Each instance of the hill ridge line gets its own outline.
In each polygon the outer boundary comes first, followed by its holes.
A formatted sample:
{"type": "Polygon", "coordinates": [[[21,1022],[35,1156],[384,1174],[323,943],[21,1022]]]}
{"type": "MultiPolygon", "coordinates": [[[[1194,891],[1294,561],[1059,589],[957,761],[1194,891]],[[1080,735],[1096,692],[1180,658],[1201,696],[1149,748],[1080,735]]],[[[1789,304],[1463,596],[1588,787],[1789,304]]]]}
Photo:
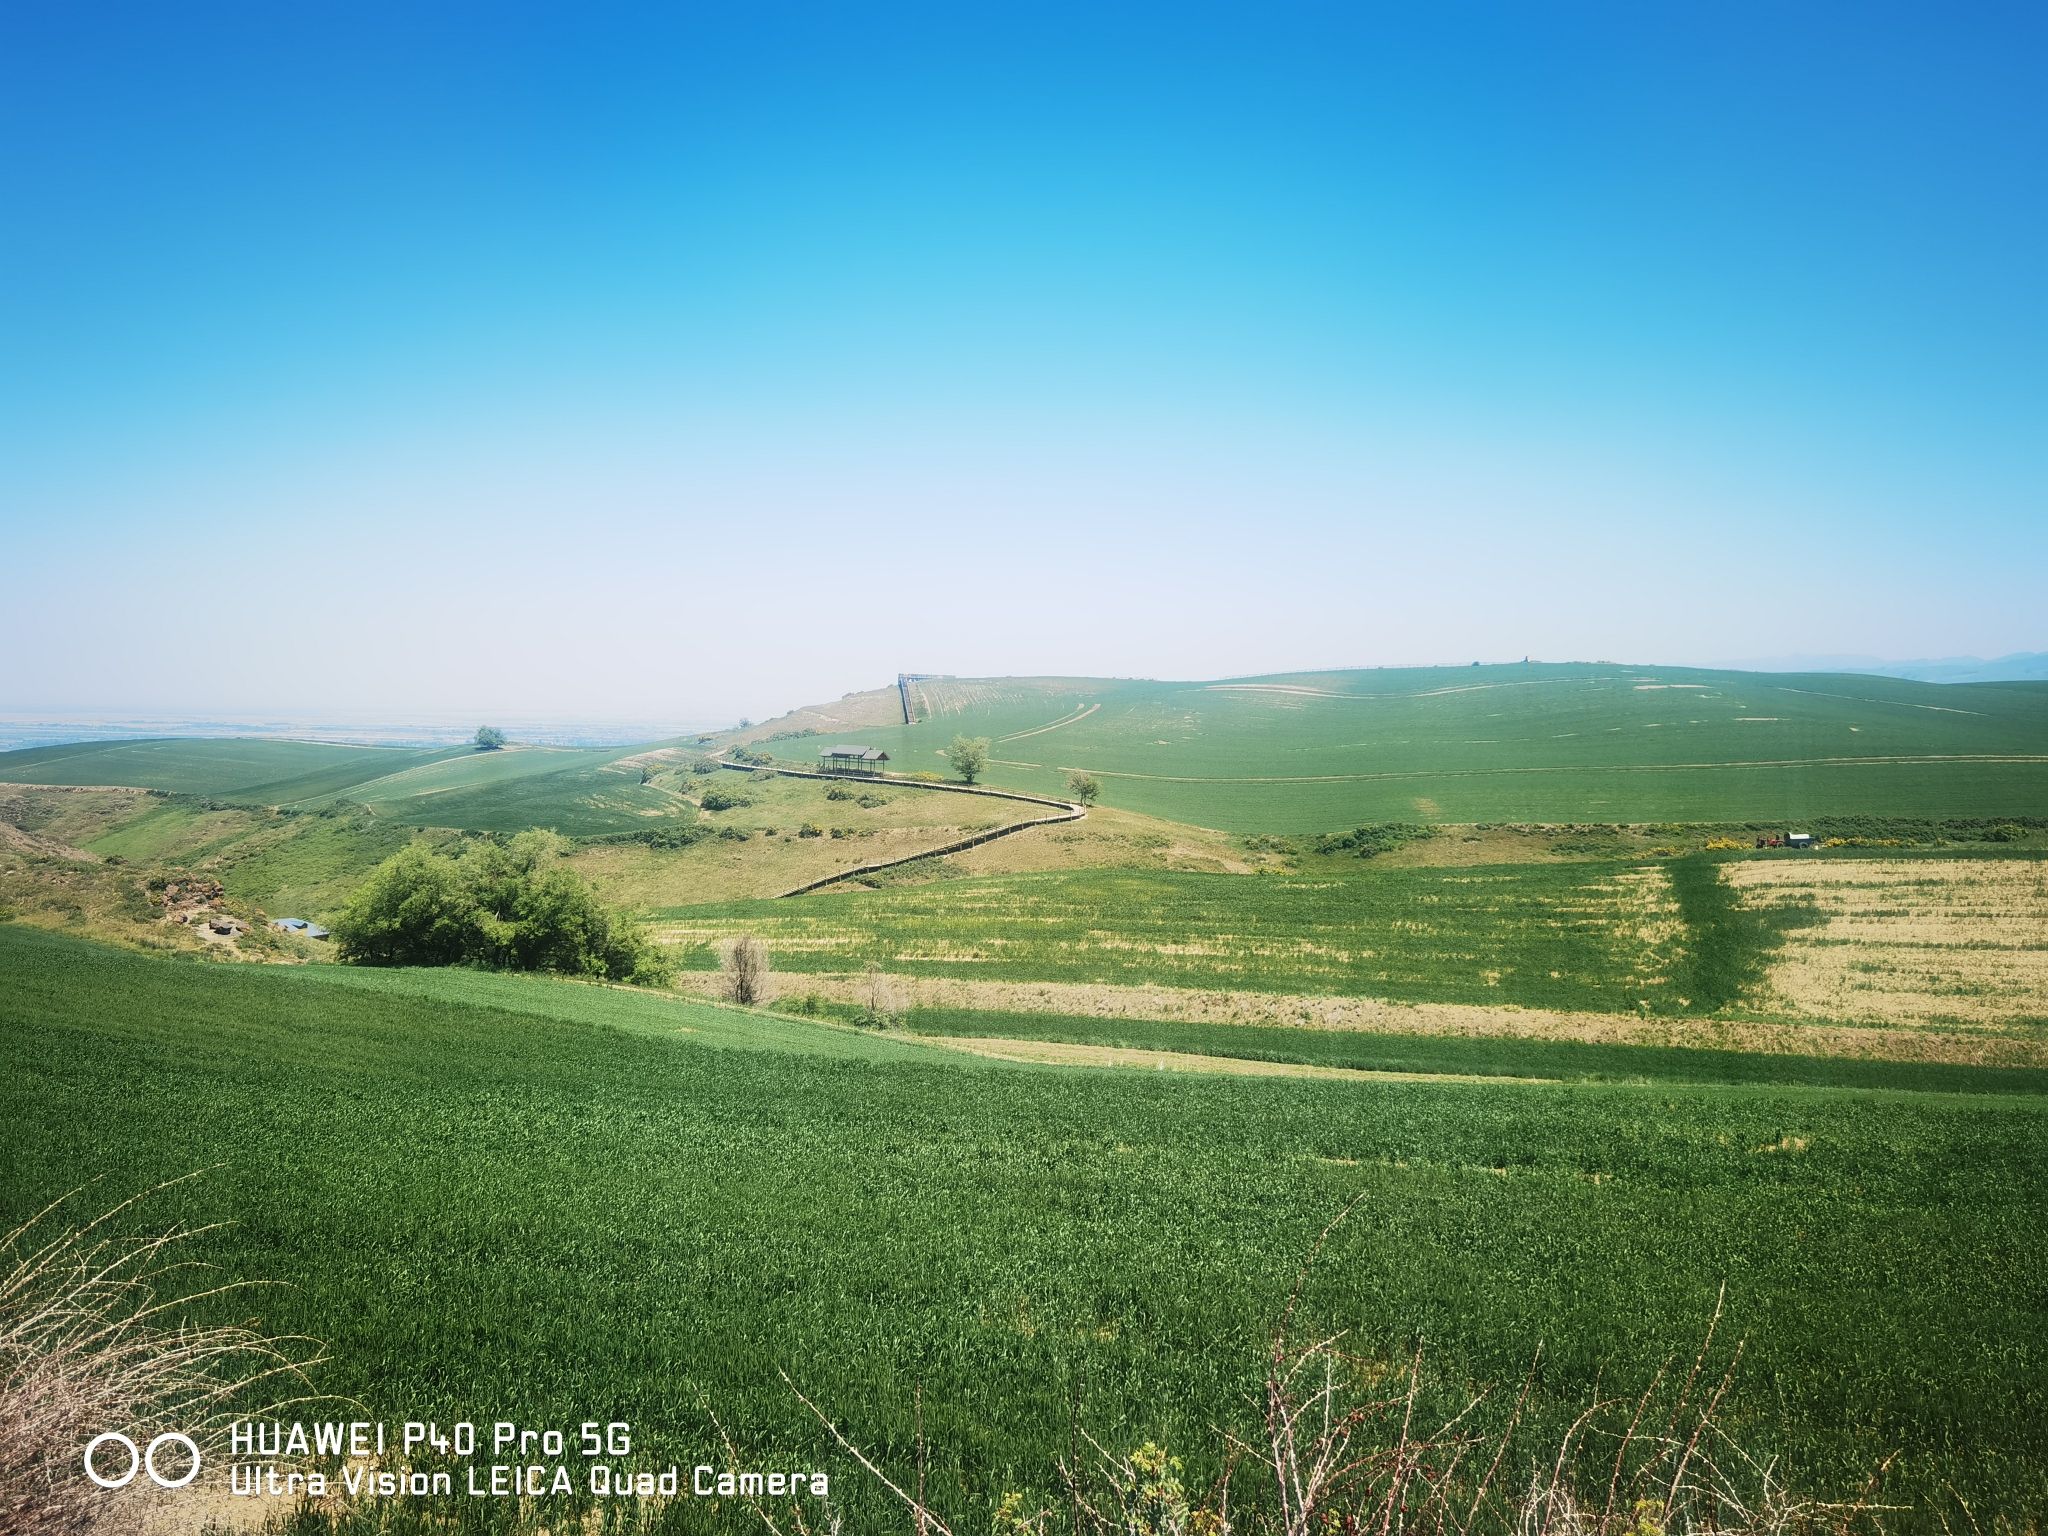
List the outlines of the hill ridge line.
{"type": "MultiPolygon", "coordinates": [[[[1586,765],[1547,765],[1475,769],[1420,769],[1368,773],[1295,776],[1204,776],[1151,774],[1093,767],[1086,770],[1102,777],[1184,783],[1325,783],[1480,777],[1520,774],[1571,773],[1588,771],[1586,765]]],[[[1874,755],[1775,760],[1745,760],[1659,764],[1598,764],[1597,771],[1605,773],[1636,773],[1847,765],[1892,765],[1955,762],[2013,763],[2048,763],[2048,754],[1936,754],[1928,755],[1874,755]]],[[[1042,765],[1014,760],[997,759],[1001,766],[1034,768],[1042,765]]]]}

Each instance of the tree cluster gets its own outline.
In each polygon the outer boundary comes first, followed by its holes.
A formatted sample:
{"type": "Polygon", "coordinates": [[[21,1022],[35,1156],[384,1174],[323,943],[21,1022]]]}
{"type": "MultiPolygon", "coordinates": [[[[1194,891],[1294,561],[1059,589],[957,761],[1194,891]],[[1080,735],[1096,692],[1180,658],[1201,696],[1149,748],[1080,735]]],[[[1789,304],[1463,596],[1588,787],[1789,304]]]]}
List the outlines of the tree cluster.
{"type": "Polygon", "coordinates": [[[635,923],[603,902],[585,879],[559,862],[563,840],[547,831],[528,831],[506,841],[480,840],[453,856],[415,842],[375,869],[332,926],[338,954],[345,960],[367,965],[456,966],[555,973],[601,979],[658,982],[666,979],[664,963],[635,923]]]}

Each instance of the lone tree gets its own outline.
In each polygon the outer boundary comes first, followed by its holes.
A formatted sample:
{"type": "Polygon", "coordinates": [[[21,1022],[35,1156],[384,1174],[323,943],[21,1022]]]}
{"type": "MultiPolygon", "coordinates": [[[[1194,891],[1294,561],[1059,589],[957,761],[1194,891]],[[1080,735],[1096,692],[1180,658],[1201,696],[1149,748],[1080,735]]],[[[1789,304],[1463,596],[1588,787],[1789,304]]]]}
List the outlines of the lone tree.
{"type": "Polygon", "coordinates": [[[1099,780],[1093,775],[1079,769],[1068,773],[1066,784],[1070,799],[1081,805],[1091,805],[1096,801],[1100,790],[1099,780]]]}
{"type": "Polygon", "coordinates": [[[986,768],[991,744],[987,737],[971,738],[957,734],[946,752],[954,769],[966,783],[973,784],[986,768]]]}
{"type": "Polygon", "coordinates": [[[486,725],[478,728],[472,740],[479,751],[491,751],[501,749],[506,743],[505,732],[494,726],[486,725]]]}
{"type": "Polygon", "coordinates": [[[891,979],[876,962],[870,961],[867,965],[861,992],[859,1022],[872,1027],[889,1028],[898,1022],[903,1011],[903,1002],[891,979]]]}
{"type": "Polygon", "coordinates": [[[767,1001],[769,959],[767,949],[760,939],[751,935],[742,935],[728,942],[720,953],[724,995],[728,1000],[738,1004],[753,1004],[767,1001]]]}

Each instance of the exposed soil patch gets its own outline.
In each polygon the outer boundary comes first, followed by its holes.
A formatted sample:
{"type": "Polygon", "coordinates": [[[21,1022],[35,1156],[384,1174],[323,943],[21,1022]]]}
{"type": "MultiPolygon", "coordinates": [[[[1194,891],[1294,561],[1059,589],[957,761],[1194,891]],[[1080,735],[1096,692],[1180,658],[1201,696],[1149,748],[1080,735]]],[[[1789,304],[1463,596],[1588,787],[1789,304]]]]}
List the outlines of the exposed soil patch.
{"type": "Polygon", "coordinates": [[[1011,1062],[1106,1068],[1127,1068],[1264,1077],[1302,1077],[1328,1080],[1466,1082],[1493,1084],[1545,1082],[1549,1079],[1372,1070],[1205,1055],[1165,1050],[993,1037],[918,1036],[920,1042],[1011,1062]]]}

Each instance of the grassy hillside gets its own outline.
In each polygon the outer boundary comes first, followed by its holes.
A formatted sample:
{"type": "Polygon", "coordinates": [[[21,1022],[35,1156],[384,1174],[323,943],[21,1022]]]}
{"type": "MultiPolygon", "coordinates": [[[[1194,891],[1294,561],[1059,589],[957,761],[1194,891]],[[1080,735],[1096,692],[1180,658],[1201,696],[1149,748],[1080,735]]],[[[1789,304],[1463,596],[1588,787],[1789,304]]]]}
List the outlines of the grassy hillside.
{"type": "Polygon", "coordinates": [[[0,753],[0,782],[70,785],[118,785],[256,803],[275,803],[307,791],[334,795],[365,780],[450,755],[444,751],[363,747],[285,740],[172,738],[156,740],[77,743],[0,753]]]}
{"type": "Polygon", "coordinates": [[[638,910],[661,909],[689,903],[774,896],[817,879],[867,864],[909,856],[978,833],[1043,816],[1046,808],[999,798],[782,776],[750,776],[721,770],[702,775],[685,772],[667,780],[698,800],[713,792],[720,808],[701,813],[691,830],[704,835],[680,848],[623,840],[592,843],[578,850],[573,861],[608,896],[638,910]]]}
{"type": "Polygon", "coordinates": [[[514,832],[533,826],[548,827],[571,837],[633,830],[666,818],[689,817],[690,807],[680,794],[664,786],[642,783],[640,770],[621,761],[642,749],[581,749],[525,748],[467,755],[410,768],[355,787],[349,796],[379,814],[408,824],[468,830],[514,832]]]}
{"type": "Polygon", "coordinates": [[[2048,1232],[2043,1099],[1769,1087],[1336,1084],[991,1066],[895,1042],[638,994],[499,976],[179,965],[0,927],[0,1215],[18,1215],[94,1176],[107,1196],[226,1161],[151,1207],[152,1220],[231,1218],[203,1241],[226,1276],[291,1282],[221,1304],[329,1344],[318,1384],[382,1418],[629,1419],[643,1450],[693,1461],[709,1441],[705,1399],[746,1448],[830,1467],[856,1529],[874,1529],[880,1502],[776,1380],[783,1367],[896,1471],[910,1466],[918,1384],[938,1500],[958,1530],[985,1529],[991,1500],[1011,1486],[1051,1493],[1076,1399],[1084,1426],[1121,1450],[1151,1437],[1188,1456],[1191,1480],[1214,1472],[1215,1424],[1246,1430],[1262,1341],[1309,1239],[1348,1198],[1366,1197],[1315,1273],[1303,1305],[1314,1325],[1347,1326],[1358,1358],[1396,1362],[1421,1338],[1446,1402],[1484,1383],[1512,1394],[1542,1340],[1525,1454],[1541,1454],[1595,1390],[1626,1390],[1695,1342],[1725,1280],[1731,1333],[1748,1339],[1727,1422],[1811,1494],[1846,1496],[1894,1449],[1888,1501],[1918,1504],[1950,1484],[1978,1510],[2019,1511],[2048,1503],[2048,1313],[2033,1275],[2048,1232]]]}
{"type": "MultiPolygon", "coordinates": [[[[957,731],[994,740],[990,782],[1056,793],[1070,767],[1101,777],[1106,803],[1229,831],[1301,832],[1387,819],[1437,822],[1769,820],[1831,814],[1962,816],[2039,812],[2048,802],[2048,700],[2039,689],[2001,685],[1943,686],[1860,676],[1747,674],[1655,667],[1533,665],[1315,673],[1195,683],[1082,679],[952,680],[919,684],[917,725],[860,725],[855,740],[890,751],[898,769],[943,768],[942,749],[957,731]]],[[[794,760],[808,756],[824,738],[768,743],[794,760]]]]}
{"type": "Polygon", "coordinates": [[[634,830],[665,818],[688,817],[691,808],[672,788],[642,782],[641,769],[622,763],[645,748],[589,749],[514,748],[485,754],[469,748],[435,749],[348,747],[294,741],[183,739],[166,741],[91,743],[0,753],[0,783],[136,786],[232,805],[307,809],[347,799],[407,825],[483,831],[515,831],[541,825],[575,837],[634,830]]]}

